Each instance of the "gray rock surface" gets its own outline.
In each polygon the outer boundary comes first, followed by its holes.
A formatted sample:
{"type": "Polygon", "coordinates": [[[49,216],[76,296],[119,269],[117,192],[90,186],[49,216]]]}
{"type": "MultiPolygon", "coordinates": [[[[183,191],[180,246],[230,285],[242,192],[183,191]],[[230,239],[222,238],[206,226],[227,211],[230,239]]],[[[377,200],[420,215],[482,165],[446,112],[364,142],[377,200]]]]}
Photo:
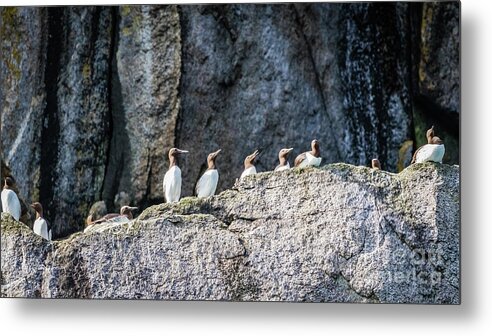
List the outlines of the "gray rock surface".
{"type": "Polygon", "coordinates": [[[41,140],[41,128],[44,110],[46,105],[45,76],[47,40],[47,9],[39,7],[1,7],[0,14],[1,60],[0,65],[0,109],[2,173],[2,179],[4,175],[4,165],[9,168],[16,181],[21,192],[19,196],[28,199],[37,199],[39,195],[41,140]]]}
{"type": "Polygon", "coordinates": [[[278,151],[284,147],[295,147],[293,156],[308,149],[312,138],[320,139],[323,164],[334,162],[368,165],[373,157],[378,157],[386,170],[396,172],[404,168],[430,125],[434,124],[446,143],[445,163],[459,163],[458,109],[459,95],[459,3],[355,3],[339,4],[246,4],[194,6],[0,7],[2,57],[0,68],[1,156],[18,183],[20,197],[28,202],[39,201],[44,205],[46,217],[53,225],[54,237],[62,237],[82,229],[91,205],[104,200],[110,213],[118,211],[114,196],[126,192],[130,203],[142,209],[163,201],[162,181],[168,165],[167,152],[171,146],[191,150],[181,163],[184,178],[182,196],[189,196],[205,165],[207,153],[220,147],[224,150],[217,160],[220,175],[218,192],[230,187],[241,173],[245,156],[258,148],[262,153],[257,164],[258,171],[268,171],[276,167],[278,151]]]}
{"type": "Polygon", "coordinates": [[[460,46],[460,2],[456,1],[450,1],[441,3],[435,2],[424,3],[423,8],[421,30],[421,36],[419,74],[419,85],[420,93],[433,102],[445,112],[452,114],[455,119],[460,111],[460,49],[456,46],[460,46]]]}
{"type": "Polygon", "coordinates": [[[137,219],[127,224],[101,226],[99,230],[84,234],[79,232],[64,240],[48,243],[6,214],[2,214],[1,247],[2,296],[15,297],[130,298],[156,299],[340,302],[440,303],[455,304],[460,303],[459,250],[459,167],[427,163],[413,165],[398,174],[343,164],[274,173],[263,173],[246,177],[233,189],[207,199],[187,198],[176,204],[161,204],[147,208],[137,219]]]}
{"type": "Polygon", "coordinates": [[[279,5],[249,4],[221,6],[184,6],[182,10],[183,68],[181,87],[182,110],[177,131],[177,146],[191,151],[188,159],[182,167],[184,176],[190,176],[183,182],[183,192],[189,195],[206,164],[206,156],[210,152],[222,147],[228,158],[218,158],[220,178],[218,191],[228,188],[241,173],[243,159],[257,148],[263,153],[257,165],[259,171],[272,170],[278,163],[278,152],[281,148],[294,147],[297,154],[309,150],[312,138],[320,140],[324,163],[341,161],[365,165],[378,156],[385,164],[386,169],[396,171],[400,148],[411,136],[411,110],[407,80],[410,69],[406,56],[408,28],[407,7],[402,5],[347,4],[279,5]]]}
{"type": "Polygon", "coordinates": [[[112,131],[111,146],[105,179],[103,197],[107,205],[112,208],[115,194],[123,191],[129,194],[132,202],[144,206],[163,199],[162,183],[164,174],[167,169],[167,151],[174,146],[175,126],[179,108],[178,84],[180,79],[181,63],[180,26],[177,6],[121,6],[116,11],[117,24],[115,28],[115,45],[112,74],[113,74],[111,105],[112,111],[112,131]]]}

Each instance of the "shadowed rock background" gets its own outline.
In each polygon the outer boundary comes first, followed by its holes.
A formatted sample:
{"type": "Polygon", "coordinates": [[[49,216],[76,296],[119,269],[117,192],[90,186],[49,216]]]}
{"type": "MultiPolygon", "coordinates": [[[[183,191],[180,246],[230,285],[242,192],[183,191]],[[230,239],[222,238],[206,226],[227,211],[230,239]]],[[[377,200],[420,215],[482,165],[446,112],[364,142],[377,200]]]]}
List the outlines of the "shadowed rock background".
{"type": "Polygon", "coordinates": [[[335,161],[367,166],[373,157],[378,157],[387,171],[398,172],[408,164],[413,151],[425,141],[425,130],[433,123],[446,145],[445,163],[459,163],[460,64],[459,57],[459,2],[439,2],[434,3],[292,4],[255,4],[184,6],[58,7],[1,7],[0,32],[2,43],[0,70],[1,139],[2,177],[9,171],[16,181],[20,196],[27,201],[39,201],[45,206],[45,216],[53,223],[53,237],[61,237],[82,229],[91,205],[104,199],[109,211],[114,210],[114,196],[121,192],[127,193],[132,204],[143,208],[163,201],[162,180],[168,164],[167,150],[175,146],[191,152],[180,164],[184,178],[182,196],[190,196],[210,151],[223,148],[218,160],[220,177],[217,193],[230,187],[241,173],[244,157],[258,148],[262,153],[256,169],[263,171],[275,168],[279,148],[295,147],[294,155],[307,150],[313,137],[320,140],[324,165],[335,161]]]}

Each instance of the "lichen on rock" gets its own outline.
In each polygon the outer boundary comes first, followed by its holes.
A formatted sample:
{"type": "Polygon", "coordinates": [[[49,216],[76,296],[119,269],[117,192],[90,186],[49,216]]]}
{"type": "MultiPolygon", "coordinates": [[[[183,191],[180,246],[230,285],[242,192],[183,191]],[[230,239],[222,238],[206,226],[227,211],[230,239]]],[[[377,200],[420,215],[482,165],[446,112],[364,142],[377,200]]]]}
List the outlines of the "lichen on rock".
{"type": "Polygon", "coordinates": [[[187,197],[178,203],[157,205],[145,209],[139,217],[126,224],[109,224],[89,233],[77,233],[67,239],[49,243],[2,213],[2,296],[15,297],[127,298],[134,299],[340,302],[419,303],[441,303],[456,304],[460,302],[459,249],[459,167],[443,164],[425,163],[412,165],[398,174],[345,164],[334,164],[316,168],[256,174],[239,181],[234,188],[208,198],[187,197]]]}

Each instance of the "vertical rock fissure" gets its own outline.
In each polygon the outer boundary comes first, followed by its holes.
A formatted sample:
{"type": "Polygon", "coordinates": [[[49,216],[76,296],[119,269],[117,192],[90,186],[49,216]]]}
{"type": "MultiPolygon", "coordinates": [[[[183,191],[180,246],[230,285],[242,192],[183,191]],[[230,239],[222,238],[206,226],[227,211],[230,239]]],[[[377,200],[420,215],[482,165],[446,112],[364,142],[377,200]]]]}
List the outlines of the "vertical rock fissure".
{"type": "Polygon", "coordinates": [[[410,134],[413,145],[413,153],[417,148],[415,125],[415,96],[418,91],[417,84],[418,86],[418,68],[419,60],[418,56],[420,53],[420,46],[417,37],[420,36],[420,19],[422,11],[422,7],[420,3],[413,6],[409,6],[408,13],[408,25],[407,44],[409,49],[407,53],[407,57],[409,88],[409,101],[411,114],[409,114],[410,122],[410,134]]]}
{"type": "Polygon", "coordinates": [[[176,89],[177,91],[177,98],[180,103],[177,112],[175,126],[174,130],[174,134],[173,147],[179,147],[178,140],[178,135],[181,128],[182,128],[183,118],[182,111],[183,113],[183,107],[182,92],[183,90],[182,85],[183,85],[182,81],[184,69],[184,41],[185,40],[184,35],[183,14],[181,6],[177,6],[178,19],[180,30],[180,60],[181,58],[180,66],[179,77],[176,89]]]}
{"type": "MultiPolygon", "coordinates": [[[[47,59],[45,71],[46,105],[44,110],[41,134],[40,184],[39,198],[44,207],[45,216],[52,219],[56,218],[56,208],[54,200],[57,174],[60,128],[58,94],[57,96],[59,71],[61,63],[60,56],[62,54],[63,28],[63,8],[56,7],[48,8],[48,30],[47,59]]],[[[57,227],[53,227],[53,238],[56,238],[59,231],[57,227]]]]}
{"type": "MultiPolygon", "coordinates": [[[[113,76],[113,64],[116,52],[117,24],[117,7],[115,6],[111,8],[111,31],[109,61],[110,62],[109,67],[110,69],[107,74],[108,78],[108,94],[107,98],[108,110],[108,136],[110,140],[107,144],[106,156],[105,165],[105,170],[103,182],[101,186],[100,195],[103,200],[107,196],[105,192],[108,179],[108,168],[110,164],[111,152],[114,134],[113,129],[113,76]]],[[[108,205],[107,201],[105,205],[108,205]]]]}
{"type": "MultiPolygon", "coordinates": [[[[330,121],[329,126],[332,134],[337,134],[333,130],[332,125],[334,124],[330,114],[329,114],[325,96],[324,93],[322,82],[320,78],[316,63],[314,59],[312,50],[311,45],[308,40],[304,31],[300,16],[298,11],[295,5],[292,5],[293,10],[295,15],[296,22],[299,28],[301,34],[305,43],[309,58],[312,65],[313,71],[315,78],[315,82],[320,96],[323,109],[324,112],[327,116],[330,121]]],[[[334,142],[333,146],[337,154],[339,161],[342,157],[341,152],[339,146],[339,142],[334,142]]]]}
{"type": "Polygon", "coordinates": [[[103,185],[102,197],[106,204],[108,211],[114,211],[114,196],[117,194],[124,166],[124,151],[125,146],[129,146],[128,136],[125,131],[125,120],[124,109],[122,101],[121,85],[118,72],[118,68],[117,53],[118,53],[120,16],[118,11],[118,7],[112,7],[113,23],[110,58],[111,60],[111,66],[109,86],[109,96],[110,134],[111,139],[110,141],[103,185]]]}
{"type": "Polygon", "coordinates": [[[120,78],[118,72],[118,49],[120,29],[120,16],[118,7],[113,7],[112,16],[113,14],[113,25],[111,41],[111,54],[110,58],[111,66],[109,87],[110,85],[109,100],[111,139],[109,146],[108,156],[104,178],[102,197],[106,204],[108,211],[114,211],[114,196],[118,193],[121,177],[123,173],[124,163],[124,152],[125,146],[129,146],[129,141],[125,129],[125,118],[122,98],[120,78]]]}

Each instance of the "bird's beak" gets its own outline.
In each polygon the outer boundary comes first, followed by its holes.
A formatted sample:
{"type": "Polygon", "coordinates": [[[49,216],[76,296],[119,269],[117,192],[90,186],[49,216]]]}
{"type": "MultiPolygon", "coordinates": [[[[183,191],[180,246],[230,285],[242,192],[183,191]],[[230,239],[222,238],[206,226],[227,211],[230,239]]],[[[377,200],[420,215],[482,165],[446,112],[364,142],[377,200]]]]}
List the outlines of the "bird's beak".
{"type": "Polygon", "coordinates": [[[34,206],[34,204],[30,204],[30,207],[34,209],[35,209],[34,206]]]}
{"type": "Polygon", "coordinates": [[[252,154],[255,159],[259,154],[259,150],[257,150],[252,154]]]}
{"type": "Polygon", "coordinates": [[[186,150],[184,150],[176,149],[178,150],[176,151],[180,154],[185,154],[190,152],[186,150]]]}
{"type": "Polygon", "coordinates": [[[287,153],[288,153],[292,152],[294,148],[289,148],[288,150],[287,148],[287,153]]]}
{"type": "Polygon", "coordinates": [[[131,211],[132,210],[133,211],[138,210],[138,207],[129,207],[131,211]]]}
{"type": "Polygon", "coordinates": [[[216,157],[221,151],[221,149],[220,149],[213,153],[214,155],[212,156],[216,157]]]}

